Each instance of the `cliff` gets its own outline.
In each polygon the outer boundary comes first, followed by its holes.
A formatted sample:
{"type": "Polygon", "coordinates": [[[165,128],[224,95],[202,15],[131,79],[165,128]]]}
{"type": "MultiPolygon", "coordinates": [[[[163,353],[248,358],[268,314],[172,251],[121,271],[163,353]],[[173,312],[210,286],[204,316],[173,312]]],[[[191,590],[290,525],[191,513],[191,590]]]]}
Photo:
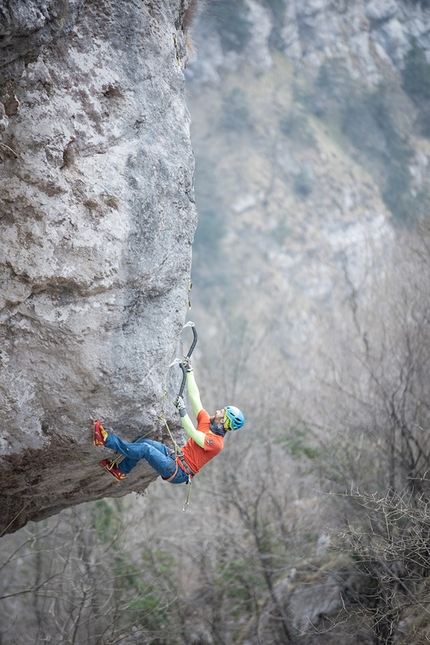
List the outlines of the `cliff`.
{"type": "Polygon", "coordinates": [[[192,243],[196,221],[192,184],[193,162],[189,131],[189,117],[184,99],[185,31],[189,1],[175,0],[163,4],[141,1],[32,0],[24,2],[0,1],[0,130],[0,276],[0,368],[1,534],[84,501],[144,489],[153,478],[153,470],[142,467],[120,485],[97,465],[107,452],[92,447],[91,416],[99,418],[129,441],[148,433],[160,439],[162,428],[158,420],[163,411],[172,423],[176,416],[171,402],[177,385],[171,384],[168,366],[176,352],[186,310],[192,243]]]}
{"type": "Polygon", "coordinates": [[[187,69],[193,143],[196,155],[196,195],[199,217],[194,253],[195,300],[197,304],[219,285],[220,299],[230,292],[228,304],[237,302],[236,315],[243,315],[260,332],[275,326],[279,330],[273,345],[291,369],[291,358],[305,380],[312,371],[324,331],[331,328],[333,312],[339,312],[355,291],[363,295],[382,274],[397,243],[397,232],[426,219],[430,204],[429,51],[430,9],[427,3],[395,0],[338,2],[308,0],[304,2],[225,0],[204,7],[192,33],[196,52],[187,69]],[[216,262],[210,251],[213,238],[228,263],[216,262]]]}
{"type": "Polygon", "coordinates": [[[193,34],[197,46],[198,56],[192,63],[188,71],[189,80],[199,83],[218,83],[223,70],[235,68],[246,62],[261,70],[267,70],[273,65],[273,51],[278,51],[296,64],[298,70],[316,70],[328,60],[342,59],[351,75],[357,80],[364,80],[373,85],[402,70],[413,41],[427,53],[429,49],[430,6],[427,0],[293,0],[239,0],[235,3],[230,0],[221,0],[211,4],[203,11],[193,34]]]}
{"type": "MultiPolygon", "coordinates": [[[[172,425],[177,418],[170,402],[175,389],[169,367],[185,316],[192,243],[196,221],[192,184],[193,162],[185,97],[186,32],[197,3],[192,0],[172,0],[168,3],[34,0],[24,3],[0,0],[0,227],[0,260],[2,287],[0,294],[0,440],[4,529],[11,530],[76,503],[144,488],[154,475],[142,466],[120,486],[97,466],[104,453],[91,446],[90,416],[96,416],[128,440],[147,433],[162,438],[162,410],[172,425]]],[[[321,303],[334,307],[345,295],[339,277],[345,265],[357,286],[373,259],[377,268],[393,244],[392,220],[424,216],[430,186],[428,137],[419,132],[428,115],[416,90],[401,87],[412,50],[428,57],[430,14],[427,2],[384,0],[326,1],[220,0],[203,5],[193,35],[196,55],[188,67],[189,99],[196,124],[194,142],[207,187],[196,257],[211,259],[214,245],[230,259],[223,291],[243,289],[248,305],[265,319],[270,310],[281,322],[281,354],[303,358],[303,346],[321,324],[314,312],[321,303]],[[369,238],[375,245],[374,259],[367,256],[369,238]],[[368,162],[376,147],[376,161],[368,162]]],[[[220,262],[205,268],[198,276],[202,302],[225,267],[220,262]]]]}

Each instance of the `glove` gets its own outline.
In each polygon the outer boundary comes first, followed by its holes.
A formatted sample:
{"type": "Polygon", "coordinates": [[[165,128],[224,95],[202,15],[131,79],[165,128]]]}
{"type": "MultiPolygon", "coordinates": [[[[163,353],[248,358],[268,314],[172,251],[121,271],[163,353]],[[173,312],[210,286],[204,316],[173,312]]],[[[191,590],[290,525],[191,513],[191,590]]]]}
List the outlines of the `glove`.
{"type": "Polygon", "coordinates": [[[184,365],[186,372],[190,372],[193,371],[192,364],[191,366],[191,361],[190,357],[186,356],[184,356],[181,362],[182,364],[183,365],[184,365]]]}
{"type": "Polygon", "coordinates": [[[187,412],[183,398],[179,395],[178,394],[175,398],[173,403],[178,410],[181,417],[184,417],[187,413],[187,412]]]}

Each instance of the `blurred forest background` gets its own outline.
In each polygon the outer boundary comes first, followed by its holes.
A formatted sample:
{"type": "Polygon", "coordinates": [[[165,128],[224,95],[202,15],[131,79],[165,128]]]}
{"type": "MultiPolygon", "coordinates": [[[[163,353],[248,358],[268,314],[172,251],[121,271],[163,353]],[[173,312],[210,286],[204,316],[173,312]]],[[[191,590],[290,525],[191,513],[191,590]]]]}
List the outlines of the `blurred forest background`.
{"type": "Polygon", "coordinates": [[[211,462],[193,482],[189,509],[181,511],[188,490],[157,482],[144,494],[79,506],[5,537],[0,541],[0,644],[59,643],[186,645],[359,644],[430,644],[429,572],[430,560],[429,468],[430,464],[430,168],[430,67],[420,43],[412,39],[399,72],[383,70],[375,83],[354,75],[341,58],[331,58],[312,68],[296,65],[278,48],[285,7],[283,0],[240,1],[220,0],[203,5],[193,33],[195,54],[188,71],[188,97],[196,159],[195,186],[199,220],[194,249],[190,316],[200,334],[193,362],[204,405],[211,411],[227,403],[239,406],[247,416],[244,430],[228,436],[222,457],[211,462]],[[273,17],[267,40],[271,63],[256,64],[249,47],[255,26],[249,9],[258,5],[273,17]],[[202,80],[204,34],[216,34],[225,61],[211,78],[202,80]]]}

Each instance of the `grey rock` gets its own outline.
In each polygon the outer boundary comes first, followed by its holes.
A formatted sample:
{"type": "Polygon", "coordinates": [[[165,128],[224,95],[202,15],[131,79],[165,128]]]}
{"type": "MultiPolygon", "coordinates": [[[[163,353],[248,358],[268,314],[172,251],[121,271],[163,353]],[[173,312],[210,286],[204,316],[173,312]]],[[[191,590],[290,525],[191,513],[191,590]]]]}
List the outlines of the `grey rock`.
{"type": "Polygon", "coordinates": [[[0,0],[0,80],[18,75],[28,60],[34,59],[42,45],[50,43],[54,38],[66,33],[71,29],[84,4],[84,0],[0,0]]]}
{"type": "Polygon", "coordinates": [[[141,465],[121,484],[97,466],[99,461],[112,453],[92,446],[90,417],[100,417],[127,441],[146,434],[159,439],[164,429],[159,417],[163,412],[173,428],[179,426],[172,400],[181,375],[168,370],[185,320],[192,243],[196,222],[192,180],[193,160],[189,131],[189,117],[184,98],[185,35],[181,27],[188,2],[174,0],[160,5],[139,0],[88,2],[33,1],[0,2],[2,49],[0,177],[0,441],[2,476],[0,490],[2,531],[16,530],[30,519],[40,519],[78,502],[144,489],[155,473],[141,465]]]}
{"type": "MultiPolygon", "coordinates": [[[[335,58],[343,58],[353,78],[362,78],[370,84],[381,82],[385,71],[400,71],[403,67],[405,58],[414,37],[430,59],[430,8],[419,3],[406,3],[401,0],[352,0],[348,3],[343,0],[283,0],[284,8],[283,19],[279,24],[279,16],[283,14],[278,5],[277,21],[261,5],[255,10],[256,3],[252,0],[248,4],[251,9],[248,14],[252,37],[249,47],[235,56],[246,62],[262,68],[269,67],[271,52],[268,46],[273,30],[277,29],[277,46],[299,66],[318,68],[326,61],[335,58]]],[[[217,40],[213,25],[203,12],[193,31],[193,36],[199,46],[199,57],[192,60],[187,75],[196,83],[219,82],[219,72],[231,65],[230,52],[223,52],[220,47],[213,48],[217,40]]]]}
{"type": "Polygon", "coordinates": [[[365,14],[368,19],[375,21],[384,21],[393,18],[399,14],[399,8],[398,3],[394,0],[371,0],[366,6],[365,10],[365,14]]]}
{"type": "Polygon", "coordinates": [[[250,42],[247,47],[249,54],[249,59],[252,65],[258,69],[267,70],[272,66],[272,60],[269,48],[269,39],[273,24],[271,19],[269,10],[264,8],[254,0],[247,0],[247,5],[249,9],[249,18],[252,25],[250,42]]]}

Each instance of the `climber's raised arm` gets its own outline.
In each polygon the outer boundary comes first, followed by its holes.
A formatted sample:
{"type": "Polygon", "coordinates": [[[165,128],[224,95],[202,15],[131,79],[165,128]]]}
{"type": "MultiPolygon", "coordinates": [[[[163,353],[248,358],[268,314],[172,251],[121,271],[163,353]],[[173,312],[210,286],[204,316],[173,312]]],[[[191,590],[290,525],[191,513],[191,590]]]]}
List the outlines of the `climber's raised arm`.
{"type": "Polygon", "coordinates": [[[190,359],[189,357],[184,357],[183,362],[186,372],[186,379],[188,395],[196,418],[198,414],[203,408],[201,401],[198,387],[196,383],[193,370],[190,359]]]}
{"type": "Polygon", "coordinates": [[[193,409],[194,415],[197,417],[198,414],[203,408],[201,401],[198,387],[196,383],[193,371],[187,372],[186,380],[188,395],[193,409]]]}

